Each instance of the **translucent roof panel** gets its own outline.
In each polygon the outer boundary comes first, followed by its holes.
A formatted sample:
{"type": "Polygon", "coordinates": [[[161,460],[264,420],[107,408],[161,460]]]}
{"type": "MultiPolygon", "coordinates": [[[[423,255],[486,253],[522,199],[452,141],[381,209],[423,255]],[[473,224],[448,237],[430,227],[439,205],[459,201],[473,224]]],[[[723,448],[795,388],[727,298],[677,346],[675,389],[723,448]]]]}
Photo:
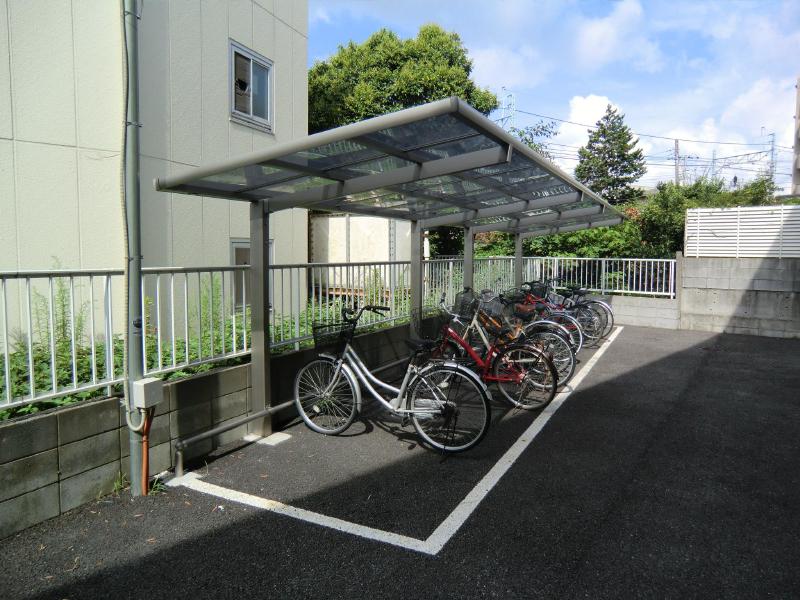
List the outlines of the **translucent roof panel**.
{"type": "Polygon", "coordinates": [[[158,190],[262,203],[268,213],[296,207],[335,212],[349,212],[419,221],[424,228],[446,225],[470,226],[486,232],[492,228],[524,234],[564,227],[595,226],[621,220],[622,216],[604,200],[459,99],[450,98],[330,130],[174,176],[159,178],[155,183],[158,190]]]}

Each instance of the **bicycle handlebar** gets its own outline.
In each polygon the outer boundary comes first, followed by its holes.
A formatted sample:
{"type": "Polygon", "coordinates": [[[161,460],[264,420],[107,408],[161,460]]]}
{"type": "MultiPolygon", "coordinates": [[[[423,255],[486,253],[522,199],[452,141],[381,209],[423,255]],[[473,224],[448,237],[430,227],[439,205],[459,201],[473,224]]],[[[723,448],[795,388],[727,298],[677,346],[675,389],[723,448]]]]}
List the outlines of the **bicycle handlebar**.
{"type": "Polygon", "coordinates": [[[390,307],[375,305],[366,305],[359,309],[342,306],[341,311],[342,317],[344,321],[357,322],[364,311],[369,311],[378,314],[382,312],[391,311],[390,307]],[[351,316],[355,314],[355,318],[351,316]]]}

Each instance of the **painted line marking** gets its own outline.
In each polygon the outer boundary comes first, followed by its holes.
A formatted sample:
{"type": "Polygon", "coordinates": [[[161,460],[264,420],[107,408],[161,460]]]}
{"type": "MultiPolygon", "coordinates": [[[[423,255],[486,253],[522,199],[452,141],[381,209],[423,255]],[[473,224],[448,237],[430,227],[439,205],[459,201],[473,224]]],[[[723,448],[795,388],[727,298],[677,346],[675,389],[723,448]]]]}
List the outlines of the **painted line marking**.
{"type": "Polygon", "coordinates": [[[606,341],[584,365],[574,377],[569,388],[557,393],[553,400],[538,416],[499,460],[426,540],[422,540],[346,521],[333,517],[294,507],[275,501],[233,490],[202,481],[201,476],[193,472],[167,482],[170,487],[181,486],[226,500],[265,510],[360,537],[435,556],[457,532],[508,470],[542,430],[552,416],[578,387],[623,329],[620,325],[608,337],[606,341]]]}

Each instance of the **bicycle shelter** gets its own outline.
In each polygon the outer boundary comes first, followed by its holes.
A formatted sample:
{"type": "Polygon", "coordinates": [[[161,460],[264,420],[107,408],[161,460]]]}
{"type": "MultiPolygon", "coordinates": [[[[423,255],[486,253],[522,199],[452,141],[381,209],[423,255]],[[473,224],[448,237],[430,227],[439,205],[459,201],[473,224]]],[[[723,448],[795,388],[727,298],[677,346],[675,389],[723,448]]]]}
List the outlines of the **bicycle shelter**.
{"type": "Polygon", "coordinates": [[[362,214],[411,221],[410,292],[412,310],[422,305],[422,253],[423,231],[438,226],[465,227],[464,284],[472,287],[474,234],[481,232],[501,231],[515,234],[515,282],[519,286],[522,276],[522,242],[524,238],[618,224],[624,217],[607,202],[460,99],[452,97],[311,135],[182,173],[156,179],[153,185],[160,191],[224,198],[250,203],[251,282],[251,357],[252,411],[272,406],[269,388],[269,278],[265,276],[268,265],[269,214],[291,208],[362,214]]]}

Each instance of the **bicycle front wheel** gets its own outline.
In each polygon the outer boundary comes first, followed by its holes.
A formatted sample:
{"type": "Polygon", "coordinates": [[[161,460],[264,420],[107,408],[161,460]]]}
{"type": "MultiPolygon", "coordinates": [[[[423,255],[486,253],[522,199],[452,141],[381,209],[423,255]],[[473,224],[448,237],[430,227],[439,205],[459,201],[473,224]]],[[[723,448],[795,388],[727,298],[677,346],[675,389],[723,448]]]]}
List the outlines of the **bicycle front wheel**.
{"type": "Polygon", "coordinates": [[[488,394],[475,375],[453,365],[435,365],[423,370],[411,383],[407,392],[412,422],[419,436],[430,446],[444,452],[452,453],[464,451],[476,445],[485,435],[489,427],[491,414],[488,394]]]}
{"type": "Polygon", "coordinates": [[[558,374],[551,360],[539,348],[528,345],[517,345],[506,349],[497,356],[493,365],[493,374],[498,388],[507,401],[519,408],[526,409],[537,409],[542,408],[551,402],[555,395],[558,384],[558,374]]]}
{"type": "Polygon", "coordinates": [[[337,369],[337,363],[328,359],[321,358],[312,361],[304,366],[298,373],[295,380],[295,404],[299,414],[308,427],[317,432],[328,435],[333,435],[343,432],[354,420],[357,410],[355,383],[349,372],[343,368],[337,369]]]}

